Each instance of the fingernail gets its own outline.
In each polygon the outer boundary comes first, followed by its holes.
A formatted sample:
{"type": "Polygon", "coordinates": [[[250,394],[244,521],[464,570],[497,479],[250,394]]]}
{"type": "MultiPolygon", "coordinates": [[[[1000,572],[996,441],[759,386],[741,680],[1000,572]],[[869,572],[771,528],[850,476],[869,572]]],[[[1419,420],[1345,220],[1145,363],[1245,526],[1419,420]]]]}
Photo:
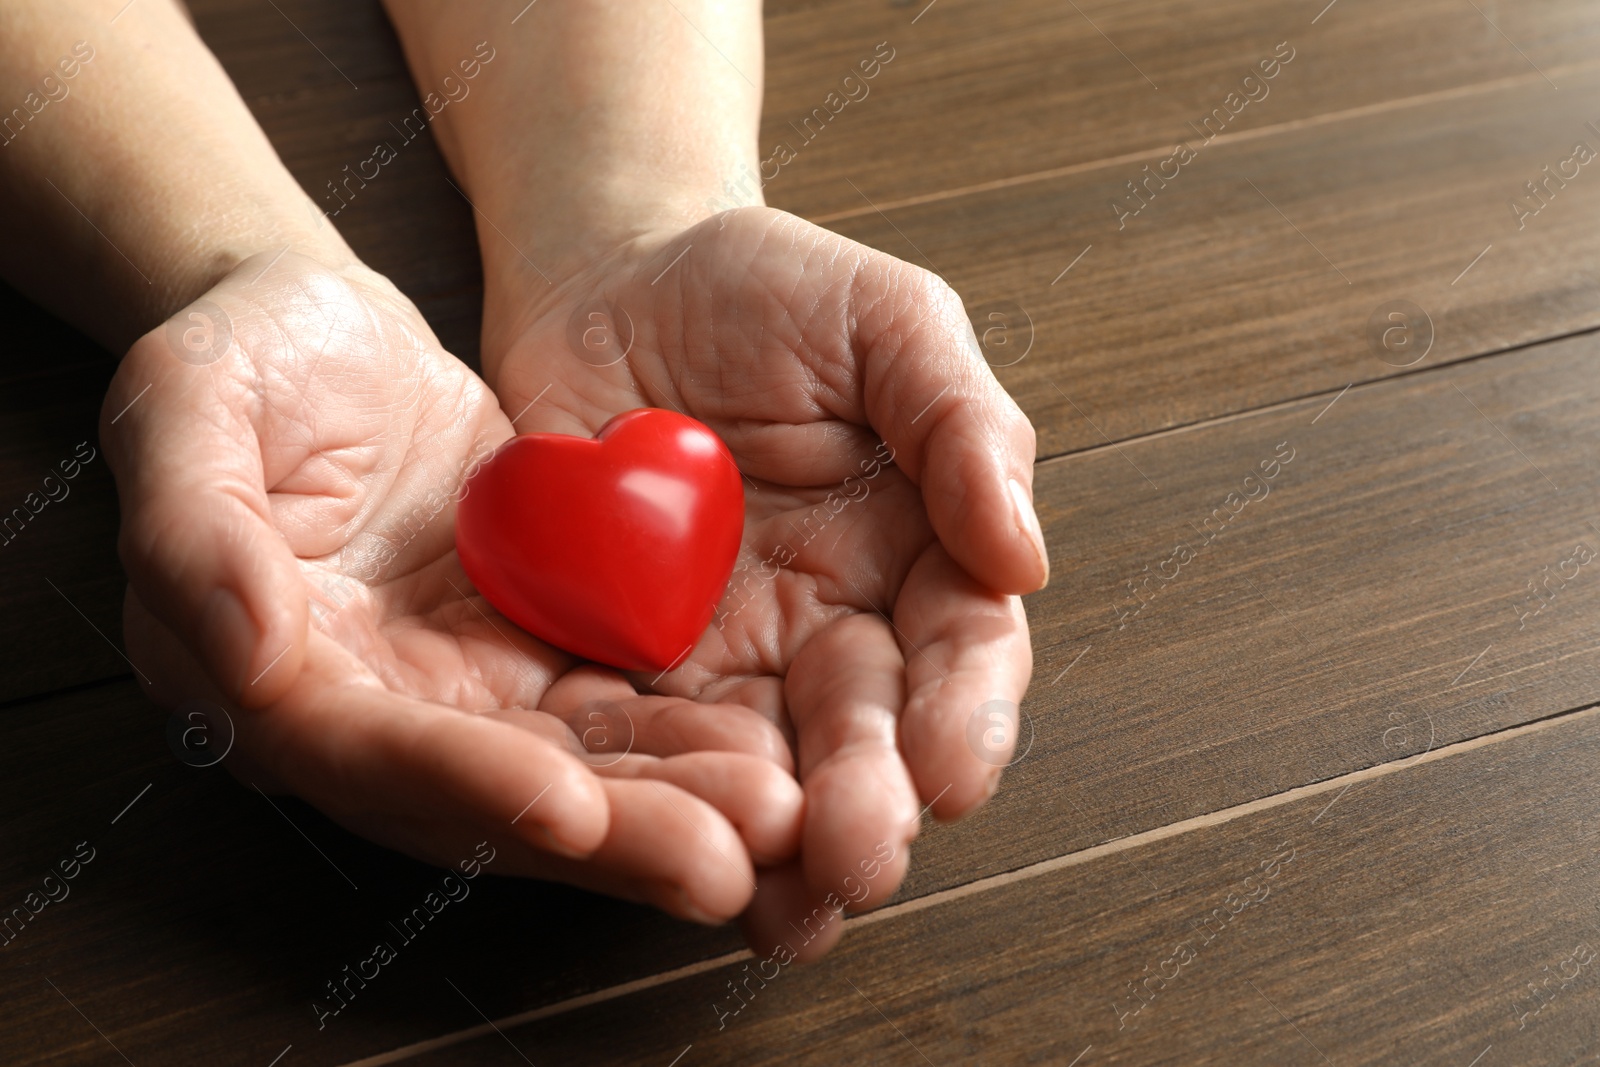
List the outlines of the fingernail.
{"type": "Polygon", "coordinates": [[[1045,581],[1048,581],[1049,569],[1049,559],[1043,535],[1029,492],[1016,478],[1009,479],[1008,486],[1012,498],[1015,522],[1030,540],[1044,574],[1045,581]]]}
{"type": "Polygon", "coordinates": [[[198,639],[207,666],[229,695],[237,695],[250,680],[248,676],[260,639],[260,633],[253,619],[239,598],[230,589],[218,588],[210,595],[199,619],[198,639]]]}

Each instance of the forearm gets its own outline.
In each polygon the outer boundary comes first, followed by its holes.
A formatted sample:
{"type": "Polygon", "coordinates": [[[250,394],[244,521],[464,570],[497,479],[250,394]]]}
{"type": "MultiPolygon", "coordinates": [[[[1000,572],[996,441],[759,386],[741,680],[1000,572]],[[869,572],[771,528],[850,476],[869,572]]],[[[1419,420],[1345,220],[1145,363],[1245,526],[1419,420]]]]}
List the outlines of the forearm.
{"type": "Polygon", "coordinates": [[[756,167],[762,72],[760,0],[597,0],[579,3],[517,0],[385,0],[424,100],[435,93],[434,133],[459,181],[475,206],[489,300],[523,285],[543,287],[617,244],[650,230],[684,227],[728,206],[761,202],[756,167]],[[470,63],[481,42],[494,58],[476,68],[470,63]]]}
{"type": "Polygon", "coordinates": [[[8,0],[0,17],[0,241],[0,270],[8,281],[120,354],[134,339],[206,290],[245,257],[289,247],[337,267],[355,257],[282,165],[228,78],[174,0],[53,0],[8,0]]]}

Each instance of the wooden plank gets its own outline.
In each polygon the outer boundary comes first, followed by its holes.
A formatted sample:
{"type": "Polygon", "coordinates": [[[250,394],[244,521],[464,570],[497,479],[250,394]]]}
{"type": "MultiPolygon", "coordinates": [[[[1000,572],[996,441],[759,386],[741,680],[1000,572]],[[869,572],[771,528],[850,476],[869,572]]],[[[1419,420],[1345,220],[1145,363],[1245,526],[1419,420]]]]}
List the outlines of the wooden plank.
{"type": "Polygon", "coordinates": [[[167,715],[148,704],[130,681],[118,681],[7,708],[0,720],[0,802],[7,848],[0,860],[0,913],[14,923],[0,938],[0,990],[8,1005],[0,1039],[0,1061],[18,1065],[120,1062],[96,1027],[136,1064],[268,1063],[291,1043],[295,1052],[284,1063],[333,1064],[425,1038],[454,1026],[463,1004],[444,979],[456,981],[485,1010],[499,1014],[734,950],[738,934],[678,923],[652,911],[550,885],[479,876],[406,941],[392,929],[441,886],[444,873],[361,841],[290,798],[267,799],[220,769],[183,766],[167,747],[167,715]],[[369,956],[379,939],[393,944],[398,956],[319,1031],[313,1000],[335,1007],[324,986],[369,956]],[[24,923],[11,912],[45,889],[59,897],[24,923]],[[93,855],[65,885],[43,879],[76,855],[93,855]]]}
{"type": "MultiPolygon", "coordinates": [[[[1040,419],[1047,452],[1094,445],[1097,432],[1048,386],[1053,379],[1114,438],[1320,391],[1317,400],[1042,466],[1039,486],[1058,582],[1030,604],[1039,639],[1033,746],[985,815],[926,835],[906,899],[1593,701],[1587,567],[1529,600],[1524,586],[1568,565],[1589,521],[1593,338],[1350,391],[1318,417],[1343,383],[1388,373],[1358,339],[1379,299],[1412,298],[1436,315],[1437,348],[1419,367],[1594,323],[1593,247],[1571,221],[1594,214],[1581,178],[1452,286],[1478,218],[1513,225],[1503,200],[1550,162],[1595,93],[1593,76],[1566,67],[1593,32],[1569,34],[1573,4],[1488,12],[1564,89],[1558,97],[1516,65],[1502,38],[1446,17],[1429,22],[1347,0],[1346,45],[1300,56],[1303,89],[1278,78],[1269,106],[1349,107],[1506,76],[1523,83],[1209,148],[1203,165],[1129,224],[1150,231],[1045,286],[1075,251],[1113,167],[890,212],[917,250],[870,210],[840,227],[909,258],[928,252],[976,307],[1008,299],[1034,312],[1041,347],[1002,378],[1040,419]],[[1203,522],[1282,439],[1298,449],[1264,499],[1247,504],[1172,582],[1122,589],[1168,561],[1187,524],[1203,522]],[[1298,224],[1355,282],[1345,294],[1293,228],[1298,224]],[[1278,206],[1239,207],[1243,172],[1278,206]],[[1117,594],[1145,608],[1118,630],[1117,594]],[[1351,86],[1330,97],[1336,56],[1351,86]],[[1400,62],[1424,43],[1438,62],[1400,62]]],[[[419,941],[349,1013],[317,1032],[309,1001],[388,917],[414,904],[436,875],[352,840],[298,804],[283,810],[362,890],[353,890],[257,795],[170,761],[156,714],[124,684],[7,709],[8,855],[0,885],[15,902],[79,840],[106,841],[101,860],[15,944],[7,981],[19,1023],[0,1041],[9,1062],[75,1062],[114,1055],[41,977],[48,977],[137,1062],[268,1061],[290,1043],[298,1062],[340,1062],[525,1009],[726,952],[736,941],[560,889],[486,882],[436,941],[419,941]],[[148,782],[153,788],[113,827],[108,818],[148,782]]],[[[1402,1055],[1467,1063],[1480,990],[1452,1015],[1426,991],[1486,970],[1534,981],[1566,954],[1523,951],[1560,910],[1537,885],[1512,933],[1437,888],[1450,876],[1488,873],[1487,901],[1514,892],[1498,854],[1449,833],[1460,807],[1527,845],[1569,826],[1492,806],[1537,771],[1593,779],[1563,753],[1477,780],[1391,796],[1368,819],[1406,860],[1370,889],[1366,861],[1331,866],[1316,907],[1284,918],[1291,930],[1435,947],[1451,924],[1477,930],[1479,956],[1343,957],[1314,936],[1306,953],[1263,956],[1279,976],[1355,974],[1294,1007],[1254,970],[1250,977],[1339,1063],[1372,1061],[1374,1016],[1441,1040],[1402,1055]],[[1399,984],[1401,998],[1379,1009],[1376,989],[1399,984]]],[[[875,202],[1102,157],[1120,127],[1130,151],[1158,144],[1177,116],[1125,106],[1135,73],[1081,78],[1054,96],[1036,52],[1000,68],[989,42],[1061,42],[1024,17],[944,0],[923,19],[958,11],[938,45],[900,53],[850,120],[878,114],[910,138],[841,125],[784,171],[798,206],[834,150],[875,202]],[[928,84],[896,97],[890,77],[914,72],[928,84]]],[[[1149,891],[1149,908],[1202,906],[1256,861],[1251,839],[1205,845],[1227,861],[1212,874],[1126,855],[1120,883],[973,902],[981,917],[914,928],[924,956],[899,957],[906,935],[838,964],[928,1052],[954,1060],[965,1037],[932,1020],[967,1009],[974,1039],[1008,1040],[1141,973],[1169,912],[1139,911],[1126,941],[1098,932],[1149,891]],[[1051,1000],[983,965],[993,955],[1052,991],[1081,974],[1093,980],[1051,1000]],[[1050,933],[1021,951],[1018,931],[1050,933]]],[[[304,184],[318,189],[415,99],[373,5],[285,5],[284,12],[331,57],[327,64],[273,11],[199,15],[304,184]]],[[[120,584],[109,554],[114,498],[91,464],[68,499],[38,518],[72,521],[8,575],[66,573],[67,602],[17,601],[7,618],[10,697],[125,670],[72,605],[114,639],[120,584]]],[[[470,217],[449,191],[430,141],[422,140],[338,219],[355,244],[420,299],[458,351],[476,348],[470,217]],[[420,220],[399,241],[389,219],[420,220]]],[[[776,1040],[802,1034],[815,1059],[916,1058],[847,987],[805,987],[810,1009],[773,1037],[760,1012],[793,1009],[775,997],[751,1009],[752,1046],[697,1045],[711,1059],[778,1056],[776,1040]]],[[[1154,1062],[1232,1036],[1217,1019],[1246,1019],[1233,1060],[1315,1059],[1270,1012],[1250,1017],[1218,977],[1189,1014],[1140,1013],[1155,1044],[1095,1042],[1113,1061],[1154,1062]]],[[[96,409],[91,389],[69,379],[39,387],[54,405],[35,423],[6,416],[0,485],[21,487],[56,439],[96,409]]],[[[1226,86],[1261,16],[1233,31],[1209,7],[1194,69],[1190,103],[1226,86]]],[[[1082,7],[1125,47],[1197,34],[1196,24],[1103,5],[1082,7]]],[[[1595,1014],[1572,988],[1501,1049],[1557,1061],[1555,1021],[1595,1014]]],[[[639,1028],[603,1011],[597,1023],[621,1047],[674,1040],[671,1019],[647,1011],[639,1028]]],[[[786,78],[779,60],[770,107],[809,105],[834,76],[786,78]]],[[[790,52],[807,71],[856,57],[843,35],[790,52]]],[[[794,33],[855,9],[777,9],[794,33]]],[[[1053,1022],[1033,1055],[1065,1062],[1078,1052],[1053,1022]]],[[[1540,813],[1577,821],[1591,798],[1557,793],[1540,813]]],[[[1567,891],[1559,854],[1532,853],[1567,891]]],[[[819,176],[819,208],[848,199],[819,176]]]]}
{"type": "MultiPolygon", "coordinates": [[[[1020,820],[1026,829],[1003,835],[1013,865],[1413,752],[1425,728],[1438,744],[1551,713],[1595,698],[1593,641],[1582,622],[1595,594],[1579,580],[1525,625],[1515,612],[1537,606],[1525,589],[1567,560],[1576,542],[1596,535],[1582,493],[1595,482],[1592,468],[1595,338],[1585,338],[1351,391],[1320,417],[1329,396],[1273,412],[1042,465],[1037,494],[1054,558],[1055,584],[1030,602],[1039,672],[1028,708],[1040,731],[1035,748],[973,829],[978,838],[1020,820]],[[1170,584],[1155,577],[1132,593],[1124,583],[1175,568],[1174,547],[1212,514],[1282,440],[1298,451],[1267,499],[1252,504],[1170,584]],[[1055,819],[1021,818],[1042,796],[1061,806],[1066,783],[1083,774],[1086,788],[1064,796],[1080,807],[1055,819]],[[1310,718],[1319,721],[1316,748],[1301,742],[1310,718]],[[1092,644],[1066,681],[1050,682],[1092,644]],[[1081,768],[1087,745],[1099,757],[1081,768]]],[[[54,580],[71,604],[41,581],[7,588],[19,607],[6,615],[9,696],[120,672],[127,668],[95,627],[116,642],[120,581],[110,552],[113,497],[101,467],[91,463],[73,496],[8,547],[24,566],[12,573],[54,580]]],[[[52,410],[13,425],[17,459],[4,483],[23,493],[75,444],[69,425],[92,425],[93,402],[85,398],[70,416],[52,410]]],[[[965,836],[929,840],[910,891],[949,885],[974,864],[965,836]]]]}
{"type": "MultiPolygon", "coordinates": [[[[1600,323],[1600,301],[1588,275],[1599,238],[1558,221],[1593,213],[1600,183],[1576,181],[1521,232],[1506,203],[1546,166],[1560,164],[1595,112],[1596,74],[1574,68],[1596,31],[1577,2],[1491,13],[1529,61],[1475,13],[1448,0],[1388,7],[1343,0],[1313,30],[1252,112],[1250,106],[1124,229],[1109,204],[1148,164],[1159,167],[1180,135],[1202,144],[1185,124],[1228,93],[1234,67],[1248,68],[1288,14],[1239,0],[1176,16],[1168,5],[1083,8],[1108,34],[1129,36],[1140,56],[1165,56],[1160,108],[1138,103],[1128,79],[1145,84],[1081,16],[1028,6],[1004,10],[942,0],[878,75],[873,90],[795,158],[767,188],[775,203],[798,211],[851,210],[836,229],[943,273],[956,285],[992,346],[998,374],[1040,425],[1043,456],[1160,429],[1387,374],[1406,357],[1375,352],[1366,339],[1368,318],[1390,301],[1406,299],[1432,316],[1434,362],[1561,334],[1600,323]],[[879,214],[842,179],[847,176],[877,204],[1064,166],[1074,173],[879,214]],[[807,202],[809,188],[845,189],[850,199],[807,202]],[[923,183],[901,189],[875,184],[879,172],[923,183]],[[1423,39],[1439,63],[1407,61],[1423,39]]],[[[415,94],[377,6],[302,2],[278,12],[202,4],[198,19],[297,178],[318,198],[415,106],[415,94]],[[329,59],[284,31],[287,16],[314,41],[338,41],[329,59]]],[[[468,206],[450,187],[430,134],[412,141],[333,220],[362,254],[427,306],[441,292],[463,306],[433,321],[447,347],[475,360],[479,285],[468,206]]],[[[908,10],[810,4],[768,14],[771,62],[764,145],[858,61],[908,10]]]]}
{"type": "MultiPolygon", "coordinates": [[[[1561,571],[1579,541],[1600,552],[1589,509],[1595,487],[1597,337],[1590,336],[1450,367],[1040,466],[1038,492],[1057,579],[1031,602],[1039,670],[1027,707],[1033,742],[988,808],[968,821],[926,833],[901,899],[912,899],[1318,782],[1548,717],[1595,700],[1600,684],[1593,619],[1600,588],[1588,563],[1529,600],[1524,583],[1561,571]],[[1172,558],[1175,540],[1188,539],[1196,554],[1118,630],[1123,581],[1172,558]],[[1264,497],[1243,478],[1282,454],[1264,497]],[[1234,492],[1259,496],[1225,521],[1211,515],[1234,492]],[[1207,545],[1188,523],[1222,531],[1207,545]]],[[[309,1004],[323,981],[366,953],[385,920],[408,909],[434,875],[341,833],[301,805],[279,802],[297,829],[252,792],[169,761],[160,714],[146,711],[128,683],[14,708],[0,724],[0,809],[18,813],[0,886],[19,898],[38,869],[105,820],[146,782],[155,782],[140,830],[83,886],[72,907],[50,915],[50,936],[6,949],[30,962],[5,989],[32,1022],[7,1050],[84,1056],[91,1035],[35,976],[48,973],[136,1062],[192,1038],[195,1019],[264,1062],[291,1042],[313,1062],[341,1063],[474,1023],[474,1009],[440,980],[448,975],[483,1013],[497,1018],[721,955],[737,945],[732,931],[701,932],[630,908],[543,886],[486,883],[439,940],[419,943],[340,1019],[320,1032],[309,1004]]],[[[1158,895],[1187,882],[1140,860],[1158,895]]],[[[998,911],[1013,931],[1034,929],[1008,903],[998,911]]],[[[857,979],[916,970],[853,967],[857,979]]],[[[676,1024],[651,1017],[649,1028],[665,1041],[676,1024]]],[[[1369,915],[1369,902],[1352,898],[1352,915],[1369,915]]],[[[223,1047],[197,1044],[195,1063],[223,1047]]],[[[1547,786],[1526,785],[1529,804],[1547,786]]]]}
{"type": "Polygon", "coordinates": [[[846,235],[939,270],[963,294],[1000,380],[1030,415],[1039,431],[1041,456],[1054,455],[1600,325],[1600,231],[1583,223],[1600,212],[1600,166],[1570,163],[1574,179],[1549,186],[1541,212],[1521,219],[1509,208],[1513,196],[1536,206],[1524,185],[1571,160],[1576,141],[1599,151],[1600,69],[1562,73],[1565,90],[1554,93],[1538,78],[1421,104],[1204,148],[1163,190],[1155,183],[1139,215],[1120,219],[1110,204],[1121,192],[1125,210],[1138,203],[1123,185],[1159,160],[1101,166],[1057,178],[836,222],[846,235]],[[1372,338],[1371,323],[1406,305],[1410,331],[1393,334],[1388,349],[1372,338]]]}
{"type": "Polygon", "coordinates": [[[1593,894],[1600,848],[1600,721],[1592,711],[1343,786],[1339,783],[1132,847],[1077,855],[855,923],[833,955],[814,967],[784,967],[780,957],[746,960],[610,1000],[421,1055],[377,1060],[429,1067],[549,1062],[685,1064],[1046,1063],[1067,1065],[1266,1064],[1568,1064],[1591,1059],[1600,1036],[1600,921],[1593,894]]]}
{"type": "MultiPolygon", "coordinates": [[[[1585,494],[1597,483],[1587,457],[1600,448],[1590,411],[1600,399],[1590,368],[1600,348],[1593,335],[1314,399],[1274,411],[1046,463],[1038,469],[1037,498],[1053,556],[1054,583],[1029,601],[1038,669],[1027,708],[1037,733],[1033,748],[968,835],[931,838],[909,888],[913,893],[952,884],[973,864],[971,841],[1004,829],[1006,863],[1017,865],[1410,753],[1580,705],[1598,694],[1593,636],[1584,623],[1600,587],[1552,578],[1580,541],[1600,550],[1585,494]],[[1264,488],[1242,479],[1278,455],[1282,441],[1295,457],[1213,540],[1216,510],[1264,488]],[[1059,817],[1029,816],[1046,796],[1059,817]],[[1180,566],[1179,543],[1196,557],[1180,566]],[[1303,743],[1312,720],[1318,745],[1303,743]]],[[[85,681],[119,665],[70,605],[42,603],[35,614],[8,613],[7,638],[30,653],[14,668],[85,681]],[[25,644],[48,619],[76,637],[39,648],[25,644]]],[[[108,555],[92,568],[92,545],[109,546],[110,514],[84,526],[62,524],[62,535],[87,538],[75,565],[105,584],[103,605],[84,611],[115,640],[115,568],[108,555]]],[[[109,509],[109,486],[82,498],[109,509]]],[[[54,538],[35,542],[41,551],[75,543],[54,538]]]]}
{"type": "MultiPolygon", "coordinates": [[[[1592,57],[1596,29],[1579,0],[1491,12],[1513,45],[1470,9],[1446,0],[1401,5],[1345,0],[1312,27],[1313,3],[1280,12],[1248,0],[1195,7],[1174,1],[1133,7],[1102,2],[1079,5],[1082,15],[1040,3],[994,7],[964,0],[943,0],[912,26],[918,8],[838,2],[774,5],[768,14],[768,90],[760,144],[766,159],[810,112],[886,39],[896,56],[868,85],[869,95],[830,120],[825,135],[803,143],[766,189],[772,203],[805,215],[874,214],[866,199],[879,204],[1141,152],[1167,151],[1289,33],[1297,54],[1262,99],[1230,122],[1227,137],[1350,109],[1507,78],[1540,79],[1532,65],[1561,78],[1562,66],[1592,57]],[[1160,80],[1157,93],[1093,26],[1099,26],[1160,80]],[[1415,62],[1424,45],[1431,61],[1415,62]]],[[[248,10],[223,0],[194,4],[198,24],[292,171],[319,204],[336,205],[327,189],[382,141],[398,142],[394,128],[416,105],[416,94],[378,2],[332,4],[305,0],[248,10]]],[[[416,299],[479,286],[469,208],[451,188],[430,133],[410,141],[334,220],[359,253],[416,299]]],[[[477,354],[476,326],[440,326],[446,344],[471,362],[477,354]]],[[[972,273],[987,273],[989,259],[978,257],[972,273]]]]}
{"type": "Polygon", "coordinates": [[[1315,116],[1544,70],[1565,87],[1552,68],[1593,57],[1600,28],[1583,2],[1472,6],[1448,0],[1416,0],[1400,5],[1376,0],[1299,0],[1288,4],[1227,0],[1200,5],[1173,0],[1128,4],[1110,0],[994,4],[971,0],[877,4],[796,0],[767,6],[767,97],[760,141],[771,203],[810,217],[869,211],[868,199],[881,205],[1149,149],[1168,150],[1232,91],[1285,40],[1295,58],[1238,110],[1229,130],[1247,131],[1315,116]],[[884,41],[895,58],[866,84],[842,81],[884,41]],[[819,106],[830,116],[804,123],[819,106]]]}
{"type": "Polygon", "coordinates": [[[1005,870],[1600,701],[1600,570],[1572,559],[1600,551],[1593,456],[1600,452],[1600,388],[1593,373],[1600,335],[1592,335],[1448,367],[1040,465],[1035,494],[1052,556],[1052,585],[1028,599],[1036,668],[1026,703],[1033,744],[987,807],[959,826],[926,837],[905,892],[915,895],[961,883],[987,864],[1005,870]]]}

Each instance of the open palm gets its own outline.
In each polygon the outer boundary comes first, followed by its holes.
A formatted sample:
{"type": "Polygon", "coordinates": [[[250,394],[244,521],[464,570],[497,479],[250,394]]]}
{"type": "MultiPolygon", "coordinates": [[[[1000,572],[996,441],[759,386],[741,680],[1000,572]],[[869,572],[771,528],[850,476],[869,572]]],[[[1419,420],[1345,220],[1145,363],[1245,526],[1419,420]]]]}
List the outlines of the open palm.
{"type": "MultiPolygon", "coordinates": [[[[632,681],[655,692],[753,709],[791,738],[806,799],[801,861],[765,876],[746,925],[758,948],[790,937],[790,921],[813,914],[829,896],[870,908],[898,886],[923,805],[945,819],[967,812],[991,795],[1015,737],[1015,716],[1032,664],[1020,593],[1042,586],[1048,570],[1031,505],[1032,428],[983,363],[958,298],[933,275],[774,210],[748,208],[724,213],[681,233],[642,235],[557,286],[532,288],[525,301],[491,302],[485,317],[485,371],[518,429],[590,435],[616,413],[647,405],[678,410],[709,424],[729,446],[746,479],[746,516],[741,558],[715,620],[673,670],[632,681]]],[[[836,924],[801,953],[815,956],[837,937],[836,924]]]]}
{"type": "Polygon", "coordinates": [[[475,594],[459,567],[453,543],[455,497],[471,466],[514,432],[494,397],[470,370],[442,350],[414,308],[385,279],[358,268],[336,273],[293,255],[249,260],[196,304],[138,342],[124,361],[105,404],[102,429],[125,513],[120,546],[131,580],[125,620],[131,656],[156,698],[169,705],[202,696],[232,707],[237,736],[228,765],[241,779],[266,791],[292,792],[364,835],[426,859],[451,865],[486,839],[498,850],[492,871],[556,878],[662,907],[682,917],[718,922],[744,911],[755,890],[754,863],[784,862],[797,849],[802,799],[781,731],[747,707],[638,694],[619,674],[581,663],[520,631],[475,594]]]}

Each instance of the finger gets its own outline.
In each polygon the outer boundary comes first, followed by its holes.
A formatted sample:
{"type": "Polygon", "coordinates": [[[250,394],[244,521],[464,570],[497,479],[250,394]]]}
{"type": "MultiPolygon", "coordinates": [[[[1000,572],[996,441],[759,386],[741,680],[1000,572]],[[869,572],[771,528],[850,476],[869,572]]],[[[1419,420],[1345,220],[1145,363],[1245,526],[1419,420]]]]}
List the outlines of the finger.
{"type": "Polygon", "coordinates": [[[699,751],[743,752],[764,759],[792,774],[793,758],[780,730],[758,712],[736,703],[710,704],[675,697],[638,695],[626,681],[604,668],[582,668],[569,672],[553,684],[540,701],[538,709],[562,719],[590,751],[602,756],[636,752],[663,757],[699,751]]]}
{"type": "Polygon", "coordinates": [[[958,295],[937,277],[880,254],[868,257],[857,275],[852,309],[858,349],[864,351],[862,392],[868,417],[894,451],[894,461],[920,486],[932,525],[953,557],[982,582],[1004,592],[1023,593],[1042,587],[1048,579],[1048,555],[1032,501],[1032,484],[1036,445],[1032,424],[1000,385],[982,357],[958,295]]]}
{"type": "Polygon", "coordinates": [[[184,713],[188,724],[202,726],[198,733],[185,733],[178,743],[183,747],[180,758],[192,756],[202,766],[226,758],[225,767],[241,781],[253,783],[267,793],[282,793],[288,790],[272,770],[256,760],[254,751],[239,747],[231,733],[238,716],[226,710],[233,704],[197,659],[195,653],[142,604],[134,587],[129,586],[124,597],[123,622],[127,656],[137,666],[136,675],[144,692],[155,704],[184,713]],[[205,717],[197,722],[191,713],[201,710],[205,717]],[[225,721],[214,713],[220,709],[228,715],[225,721]]]}
{"type": "MultiPolygon", "coordinates": [[[[570,734],[560,721],[532,712],[501,712],[507,727],[525,736],[531,744],[513,744],[520,739],[499,731],[487,747],[498,759],[481,762],[473,750],[454,758],[470,734],[454,730],[455,739],[441,744],[416,740],[419,730],[460,725],[470,732],[473,718],[489,722],[491,715],[472,716],[368,686],[334,683],[343,650],[318,637],[306,672],[279,705],[224,713],[227,728],[208,722],[208,739],[225,745],[226,766],[240,781],[268,793],[291,793],[306,799],[350,829],[419,858],[447,865],[475,840],[492,839],[501,847],[520,845],[578,855],[598,848],[606,828],[605,796],[599,782],[570,753],[570,734]],[[526,794],[533,801],[512,813],[507,801],[526,794]]],[[[149,613],[131,588],[123,608],[130,653],[149,666],[146,692],[164,706],[198,698],[225,708],[229,702],[213,685],[188,645],[149,613]]]]}
{"type": "MultiPolygon", "coordinates": [[[[789,746],[789,724],[783,698],[783,678],[770,674],[731,674],[714,678],[696,690],[695,697],[703,701],[734,704],[749,708],[774,725],[785,738],[785,744],[789,746]]],[[[792,770],[792,758],[788,769],[792,770]]]]}
{"type": "Polygon", "coordinates": [[[349,682],[359,666],[350,663],[349,653],[318,633],[312,635],[305,669],[282,700],[270,708],[237,716],[237,746],[271,769],[283,786],[339,821],[380,842],[439,863],[469,841],[483,838],[511,847],[576,857],[593,854],[607,837],[609,813],[605,786],[584,763],[556,744],[509,723],[397,694],[376,685],[349,682]],[[440,838],[441,827],[451,830],[449,842],[440,838]]]}
{"type": "Polygon", "coordinates": [[[1013,758],[1019,723],[1019,708],[1031,670],[1032,654],[1021,600],[986,589],[952,560],[940,545],[934,545],[914,564],[895,606],[894,615],[906,657],[906,673],[909,695],[900,724],[900,746],[923,801],[939,819],[955,819],[977,807],[996,790],[1003,767],[1013,758]]]}
{"type": "Polygon", "coordinates": [[[713,805],[737,830],[753,862],[769,866],[791,858],[798,849],[804,808],[804,794],[792,775],[766,759],[738,752],[698,751],[663,758],[638,753],[611,755],[587,752],[578,737],[562,721],[549,714],[518,709],[505,709],[482,714],[525,728],[579,756],[596,774],[610,778],[634,778],[668,782],[713,805]]]}
{"type": "MultiPolygon", "coordinates": [[[[724,922],[744,907],[755,887],[737,833],[712,807],[668,784],[601,781],[564,751],[574,741],[564,725],[548,715],[514,709],[474,716],[368,687],[328,685],[338,651],[319,639],[313,645],[311,666],[285,701],[270,709],[233,715],[238,732],[227,765],[250,785],[301,796],[349,829],[420,859],[449,866],[481,840],[495,844],[498,873],[547,878],[654,905],[689,921],[724,922]],[[533,800],[511,816],[508,800],[532,792],[533,800]],[[433,721],[425,733],[418,719],[433,721]],[[457,736],[442,740],[439,729],[457,736]]],[[[163,678],[199,670],[180,640],[129,598],[129,618],[139,624],[138,639],[163,678]]]]}
{"type": "Polygon", "coordinates": [[[741,928],[752,951],[760,960],[772,959],[781,964],[796,961],[811,962],[822,957],[838,942],[843,933],[843,911],[829,908],[809,886],[798,863],[760,872],[756,891],[750,905],[741,918],[741,928]]]}
{"type": "Polygon", "coordinates": [[[769,867],[794,857],[800,846],[806,796],[794,778],[767,760],[742,753],[706,751],[671,756],[663,759],[633,754],[612,764],[594,764],[597,773],[609,777],[630,777],[670,783],[715,807],[737,830],[753,863],[769,867]]]}
{"type": "Polygon", "coordinates": [[[907,844],[918,831],[919,805],[917,793],[897,746],[898,721],[905,697],[905,663],[888,624],[880,616],[861,614],[843,618],[807,642],[789,669],[786,691],[799,742],[800,773],[807,800],[801,855],[807,880],[814,893],[835,895],[857,911],[879,905],[897,889],[908,860],[907,844]]]}
{"type": "Polygon", "coordinates": [[[677,917],[711,926],[726,922],[744,910],[756,889],[755,870],[735,828],[711,805],[675,785],[648,779],[606,779],[601,779],[609,804],[610,828],[601,846],[583,861],[556,860],[544,875],[603,892],[652,904],[677,917]]]}
{"type": "Polygon", "coordinates": [[[239,387],[217,363],[197,367],[176,357],[160,327],[138,341],[123,360],[102,408],[101,435],[123,507],[118,553],[143,604],[197,651],[207,671],[227,697],[247,706],[262,706],[281,697],[301,670],[307,630],[307,598],[294,555],[272,524],[257,436],[235,393],[239,387]]]}

